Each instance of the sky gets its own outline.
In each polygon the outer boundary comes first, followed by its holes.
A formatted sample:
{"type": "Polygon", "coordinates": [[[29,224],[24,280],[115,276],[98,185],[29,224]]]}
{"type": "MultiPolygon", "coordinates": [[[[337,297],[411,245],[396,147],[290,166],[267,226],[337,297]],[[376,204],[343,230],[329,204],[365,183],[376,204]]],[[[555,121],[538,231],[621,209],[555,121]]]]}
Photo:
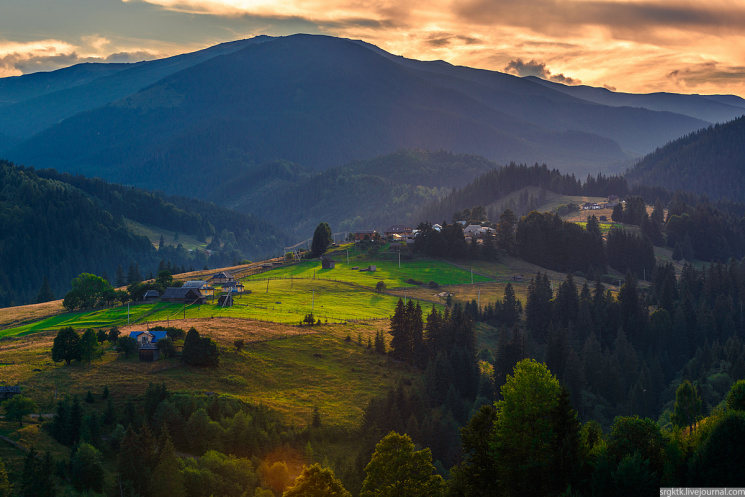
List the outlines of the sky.
{"type": "Polygon", "coordinates": [[[297,33],[323,34],[363,40],[398,55],[424,60],[444,60],[453,64],[495,70],[522,76],[532,75],[567,84],[582,84],[635,93],[666,92],[710,94],[734,94],[745,97],[745,0],[279,0],[0,0],[0,78],[51,70],[83,62],[135,62],[193,51],[220,43],[261,35],[281,36],[297,33]]]}

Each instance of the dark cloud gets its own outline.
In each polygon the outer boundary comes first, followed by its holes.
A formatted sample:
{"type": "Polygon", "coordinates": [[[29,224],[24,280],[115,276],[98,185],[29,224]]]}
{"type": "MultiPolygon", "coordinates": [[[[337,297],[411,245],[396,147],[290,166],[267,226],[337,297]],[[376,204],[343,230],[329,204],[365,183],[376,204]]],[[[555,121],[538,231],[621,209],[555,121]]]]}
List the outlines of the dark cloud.
{"type": "Polygon", "coordinates": [[[745,67],[741,66],[723,66],[716,62],[710,61],[674,70],[665,75],[667,78],[672,81],[678,86],[683,87],[694,88],[698,86],[730,82],[745,79],[745,67]]]}
{"type": "Polygon", "coordinates": [[[146,60],[152,60],[159,57],[159,56],[149,52],[143,51],[136,51],[134,52],[122,52],[114,53],[109,55],[104,59],[106,62],[119,63],[129,63],[138,62],[146,60]]]}
{"type": "Polygon", "coordinates": [[[480,39],[468,36],[448,33],[434,33],[429,35],[425,41],[426,45],[436,48],[458,44],[471,45],[481,43],[480,39]]]}
{"type": "Polygon", "coordinates": [[[527,76],[534,76],[542,79],[564,84],[569,85],[577,85],[582,83],[579,79],[568,77],[562,74],[552,74],[544,62],[540,62],[533,59],[528,62],[525,62],[519,58],[510,61],[504,69],[505,72],[518,75],[522,77],[527,76]]]}
{"type": "Polygon", "coordinates": [[[728,5],[695,4],[690,2],[677,4],[641,2],[573,1],[541,0],[473,0],[458,3],[455,13],[468,21],[485,24],[499,24],[525,27],[541,33],[570,33],[573,26],[596,25],[608,27],[614,32],[626,36],[650,36],[649,30],[656,27],[689,29],[720,33],[725,31],[739,32],[745,24],[745,9],[734,4],[728,5]]]}
{"type": "Polygon", "coordinates": [[[61,68],[81,63],[90,62],[134,62],[155,59],[158,55],[143,51],[113,53],[105,58],[99,57],[81,57],[76,52],[68,53],[58,53],[51,50],[31,53],[11,53],[0,56],[0,73],[12,73],[18,71],[24,74],[45,71],[52,71],[61,68]]]}

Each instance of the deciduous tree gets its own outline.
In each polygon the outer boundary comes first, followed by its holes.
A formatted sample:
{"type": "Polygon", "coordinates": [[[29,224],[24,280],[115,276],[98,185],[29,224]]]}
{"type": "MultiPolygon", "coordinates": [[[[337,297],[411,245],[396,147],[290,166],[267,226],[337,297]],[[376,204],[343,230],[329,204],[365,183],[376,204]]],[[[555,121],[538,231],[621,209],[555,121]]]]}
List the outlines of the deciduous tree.
{"type": "Polygon", "coordinates": [[[434,474],[435,469],[432,463],[432,456],[429,447],[415,452],[413,440],[407,435],[401,435],[395,432],[391,432],[378,443],[369,463],[365,469],[366,476],[359,497],[396,497],[400,496],[415,497],[431,497],[439,495],[443,488],[443,481],[440,475],[434,474]]]}
{"type": "Polygon", "coordinates": [[[29,414],[37,411],[38,407],[32,399],[21,395],[15,395],[10,399],[5,401],[3,405],[5,409],[5,416],[7,420],[14,421],[19,421],[19,426],[23,427],[23,418],[29,414]]]}
{"type": "Polygon", "coordinates": [[[72,327],[66,327],[59,330],[54,340],[52,350],[52,358],[55,363],[64,360],[67,365],[69,365],[73,359],[80,359],[78,344],[80,340],[79,336],[72,327]]]}
{"type": "Polygon", "coordinates": [[[309,467],[303,467],[303,471],[296,479],[293,485],[283,493],[283,497],[351,497],[351,494],[344,488],[342,484],[336,477],[332,469],[328,468],[324,468],[319,464],[314,464],[309,467]]]}

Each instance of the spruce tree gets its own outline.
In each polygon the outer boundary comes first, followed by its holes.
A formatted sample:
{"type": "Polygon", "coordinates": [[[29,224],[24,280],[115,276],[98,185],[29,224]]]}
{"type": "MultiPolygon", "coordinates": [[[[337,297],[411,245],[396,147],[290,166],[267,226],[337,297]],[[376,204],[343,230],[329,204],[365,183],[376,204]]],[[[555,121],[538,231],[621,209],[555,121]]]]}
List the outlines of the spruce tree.
{"type": "Polygon", "coordinates": [[[44,276],[43,282],[41,287],[37,295],[36,302],[41,303],[47,302],[55,300],[55,298],[50,286],[49,282],[46,276],[44,276]]]}
{"type": "Polygon", "coordinates": [[[167,430],[164,430],[163,435],[164,440],[161,446],[157,465],[154,469],[149,484],[149,492],[151,496],[166,495],[174,497],[186,497],[186,492],[183,478],[173,444],[172,440],[167,430]]]}
{"type": "Polygon", "coordinates": [[[399,299],[390,324],[390,333],[392,337],[390,344],[391,348],[391,355],[395,358],[407,362],[411,362],[411,344],[412,342],[411,331],[407,325],[407,315],[406,308],[402,299],[399,299]]]}

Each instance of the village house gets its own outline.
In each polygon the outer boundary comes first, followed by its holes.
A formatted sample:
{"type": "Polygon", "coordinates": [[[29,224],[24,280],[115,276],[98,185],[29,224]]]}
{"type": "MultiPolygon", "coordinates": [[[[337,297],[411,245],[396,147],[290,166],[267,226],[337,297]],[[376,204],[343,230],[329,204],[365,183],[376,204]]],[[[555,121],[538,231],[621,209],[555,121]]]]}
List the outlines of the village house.
{"type": "Polygon", "coordinates": [[[329,258],[325,257],[323,257],[321,263],[322,261],[322,269],[334,269],[335,267],[335,261],[329,258]]]}
{"type": "Polygon", "coordinates": [[[377,240],[380,236],[376,230],[358,230],[353,233],[354,241],[362,241],[366,239],[371,240],[377,240]]]}
{"type": "Polygon", "coordinates": [[[413,230],[405,225],[393,225],[389,227],[384,231],[385,238],[394,239],[399,239],[397,240],[405,239],[407,235],[411,235],[413,230]]]}
{"type": "Polygon", "coordinates": [[[199,290],[202,295],[206,297],[210,297],[214,296],[214,292],[215,288],[209,285],[207,281],[200,280],[186,281],[182,287],[183,288],[194,288],[199,290]]]}
{"type": "Polygon", "coordinates": [[[184,303],[192,304],[190,303],[204,304],[206,303],[206,299],[197,288],[169,287],[165,291],[161,299],[163,302],[184,303]]]}
{"type": "Polygon", "coordinates": [[[602,207],[597,203],[586,202],[583,206],[584,211],[585,210],[600,210],[602,207]]]}
{"type": "Polygon", "coordinates": [[[166,337],[166,331],[133,331],[128,335],[136,341],[139,353],[139,358],[141,361],[150,362],[159,360],[160,356],[160,352],[157,345],[158,340],[160,340],[166,337]]]}
{"type": "Polygon", "coordinates": [[[233,281],[237,280],[230,274],[226,272],[221,272],[214,275],[207,281],[211,286],[215,286],[220,285],[229,281],[233,281]]]}
{"type": "Polygon", "coordinates": [[[156,300],[160,297],[160,293],[156,290],[151,290],[146,291],[143,296],[143,300],[146,301],[152,301],[156,300]]]}
{"type": "Polygon", "coordinates": [[[222,292],[237,293],[242,294],[244,291],[244,285],[239,281],[229,281],[222,284],[222,292]]]}
{"type": "Polygon", "coordinates": [[[20,386],[0,386],[0,401],[8,400],[12,398],[13,396],[21,394],[21,390],[20,386]]]}

